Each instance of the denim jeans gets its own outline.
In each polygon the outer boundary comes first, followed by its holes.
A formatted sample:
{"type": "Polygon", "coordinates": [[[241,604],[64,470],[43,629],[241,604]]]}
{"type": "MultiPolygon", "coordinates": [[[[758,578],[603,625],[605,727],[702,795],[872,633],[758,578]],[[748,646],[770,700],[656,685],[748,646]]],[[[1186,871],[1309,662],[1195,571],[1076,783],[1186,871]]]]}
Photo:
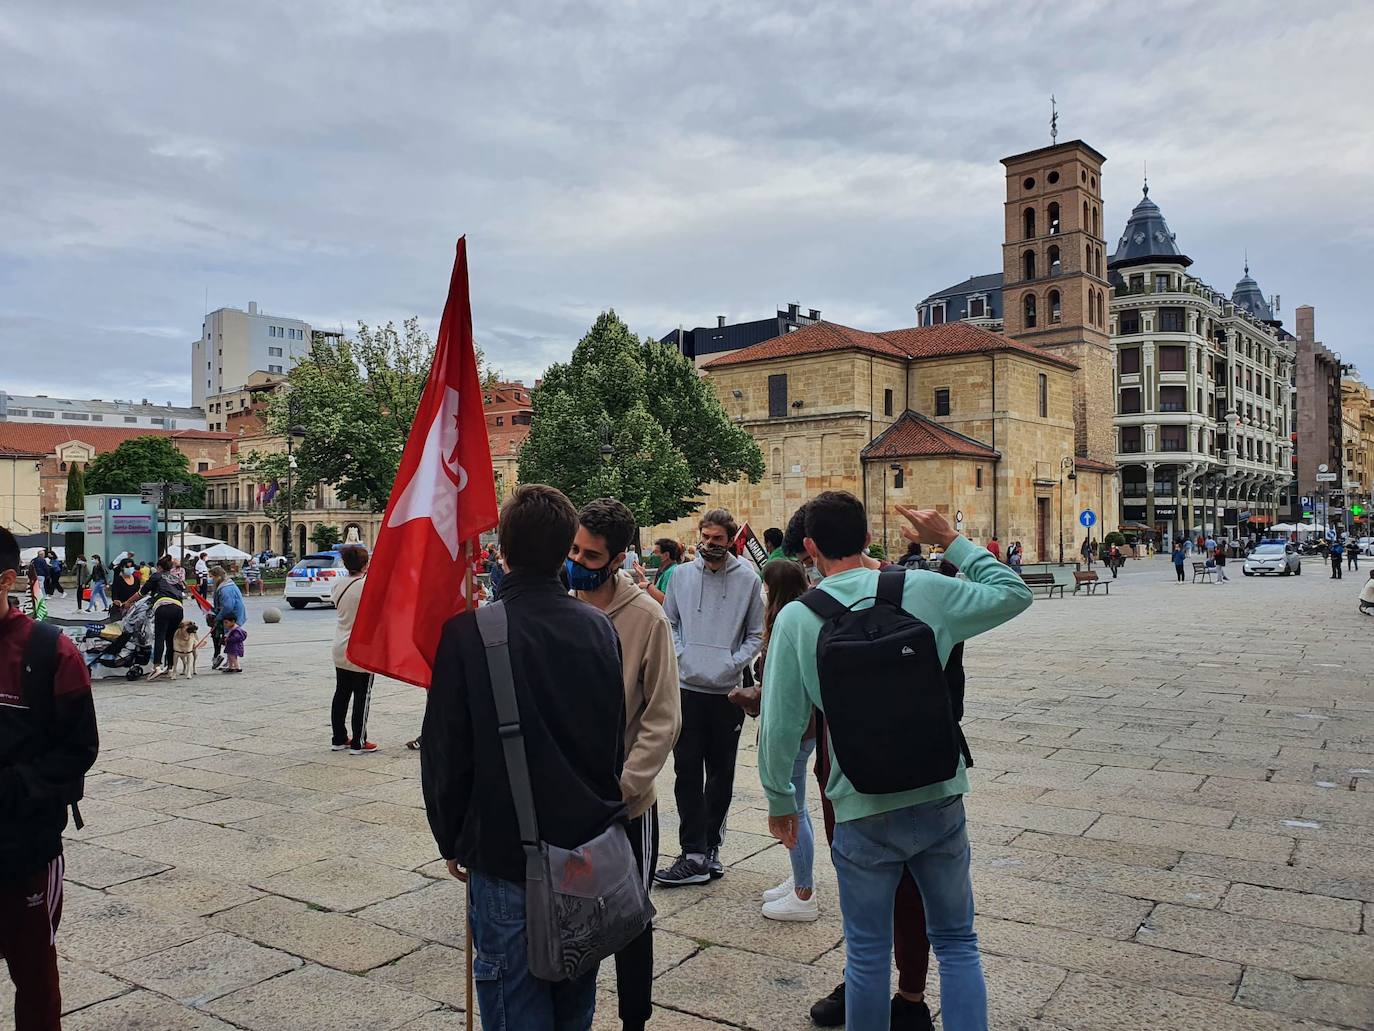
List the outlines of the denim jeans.
{"type": "Polygon", "coordinates": [[[846,948],[846,1026],[853,1031],[884,1031],[889,1027],[894,898],[903,868],[909,869],[924,899],[928,936],[939,965],[943,1027],[948,1031],[987,1031],[987,996],[974,928],[974,905],[970,873],[970,855],[962,796],[954,796],[836,825],[831,854],[837,874],[846,948]]]}
{"type": "Polygon", "coordinates": [[[809,773],[808,766],[816,747],[816,738],[802,741],[792,774],[792,783],[797,806],[798,826],[796,847],[789,852],[794,888],[813,889],[813,876],[815,843],[813,826],[806,804],[806,787],[809,773]]]}
{"type": "Polygon", "coordinates": [[[552,982],[537,978],[528,970],[524,885],[470,871],[468,886],[468,916],[474,939],[474,981],[483,1031],[587,1031],[591,1026],[595,1009],[596,970],[572,981],[552,982]]]}

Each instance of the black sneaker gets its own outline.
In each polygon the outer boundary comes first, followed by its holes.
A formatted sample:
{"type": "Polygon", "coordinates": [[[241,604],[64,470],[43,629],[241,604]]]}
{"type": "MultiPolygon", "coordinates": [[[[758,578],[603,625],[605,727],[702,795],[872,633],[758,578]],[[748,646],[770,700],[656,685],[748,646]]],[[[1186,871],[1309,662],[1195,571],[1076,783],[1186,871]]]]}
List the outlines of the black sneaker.
{"type": "Polygon", "coordinates": [[[708,850],[705,865],[712,879],[718,879],[723,877],[725,871],[719,856],[719,847],[714,847],[708,850]]]}
{"type": "Polygon", "coordinates": [[[222,655],[213,657],[212,662],[212,669],[219,669],[225,661],[225,657],[222,655]]]}
{"type": "Polygon", "coordinates": [[[701,884],[709,882],[711,876],[705,864],[698,862],[683,854],[667,869],[655,871],[654,882],[667,887],[701,884]]]}
{"type": "Polygon", "coordinates": [[[890,1022],[891,1031],[933,1031],[934,1026],[930,1012],[925,1002],[911,1002],[898,995],[893,995],[890,1022]]]}
{"type": "Polygon", "coordinates": [[[829,995],[815,1003],[810,1010],[810,1016],[814,1024],[820,1027],[839,1027],[845,1024],[845,984],[842,980],[829,995]]]}

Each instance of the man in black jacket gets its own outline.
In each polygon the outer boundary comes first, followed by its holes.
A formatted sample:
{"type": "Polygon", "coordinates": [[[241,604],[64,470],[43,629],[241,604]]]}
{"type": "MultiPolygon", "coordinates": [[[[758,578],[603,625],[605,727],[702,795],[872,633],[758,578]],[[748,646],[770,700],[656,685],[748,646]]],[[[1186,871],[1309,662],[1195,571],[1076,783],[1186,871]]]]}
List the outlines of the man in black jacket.
{"type": "Polygon", "coordinates": [[[56,1031],[60,1026],[61,1003],[54,935],[61,917],[64,868],[61,836],[67,821],[67,808],[80,799],[84,775],[98,756],[98,738],[88,670],[73,642],[52,627],[36,623],[9,601],[20,567],[18,542],[8,530],[0,529],[0,955],[6,962],[15,985],[15,1026],[18,1031],[56,1031]]]}
{"type": "MultiPolygon", "coordinates": [[[[510,655],[540,836],[548,842],[571,850],[626,818],[619,781],[623,757],[624,705],[619,642],[608,617],[568,595],[559,578],[577,527],[577,512],[561,491],[542,485],[520,486],[502,509],[499,530],[507,571],[500,595],[508,613],[510,655]]],[[[464,612],[446,623],[437,652],[421,737],[422,784],[431,831],[454,876],[469,883],[468,913],[476,952],[474,966],[477,994],[484,1027],[537,1031],[590,1026],[595,1003],[595,971],[575,980],[551,982],[535,978],[528,969],[525,929],[525,864],[482,641],[472,612],[464,612]]]]}

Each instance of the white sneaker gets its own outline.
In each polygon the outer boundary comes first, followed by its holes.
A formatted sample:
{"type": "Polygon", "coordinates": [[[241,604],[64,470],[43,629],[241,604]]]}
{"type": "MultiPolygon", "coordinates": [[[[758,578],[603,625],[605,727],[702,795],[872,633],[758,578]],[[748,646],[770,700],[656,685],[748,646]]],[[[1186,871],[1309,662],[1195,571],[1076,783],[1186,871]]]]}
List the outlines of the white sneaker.
{"type": "Polygon", "coordinates": [[[813,922],[819,918],[818,904],[813,890],[812,898],[805,900],[799,899],[793,891],[782,897],[763,904],[761,911],[765,918],[778,921],[813,922]]]}
{"type": "Polygon", "coordinates": [[[794,883],[793,879],[790,875],[786,880],[773,888],[765,890],[762,895],[762,898],[765,903],[774,901],[787,895],[793,894],[793,889],[794,883]]]}

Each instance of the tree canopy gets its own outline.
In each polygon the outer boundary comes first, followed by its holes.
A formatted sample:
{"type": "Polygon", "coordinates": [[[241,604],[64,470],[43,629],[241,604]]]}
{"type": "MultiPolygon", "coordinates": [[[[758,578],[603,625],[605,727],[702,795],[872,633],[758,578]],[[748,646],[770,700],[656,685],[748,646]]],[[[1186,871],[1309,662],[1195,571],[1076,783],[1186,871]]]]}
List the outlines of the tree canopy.
{"type": "Polygon", "coordinates": [[[84,494],[138,494],[144,482],[163,482],[184,483],[192,489],[177,498],[178,504],[196,508],[202,503],[205,481],[201,476],[189,471],[189,459],[166,437],[145,436],[126,440],[113,450],[97,455],[84,471],[84,494]]]}
{"type": "Polygon", "coordinates": [[[566,363],[553,364],[531,396],[534,410],[531,431],[519,454],[519,481],[557,485],[578,505],[601,496],[616,496],[632,510],[641,525],[652,525],[685,516],[700,507],[702,486],[711,482],[728,482],[745,475],[755,482],[764,472],[764,459],[752,436],[731,421],[710,387],[681,353],[652,339],[638,340],[613,310],[601,314],[566,363]]]}

